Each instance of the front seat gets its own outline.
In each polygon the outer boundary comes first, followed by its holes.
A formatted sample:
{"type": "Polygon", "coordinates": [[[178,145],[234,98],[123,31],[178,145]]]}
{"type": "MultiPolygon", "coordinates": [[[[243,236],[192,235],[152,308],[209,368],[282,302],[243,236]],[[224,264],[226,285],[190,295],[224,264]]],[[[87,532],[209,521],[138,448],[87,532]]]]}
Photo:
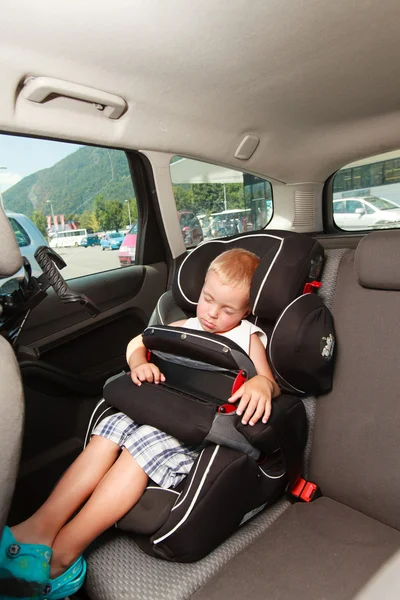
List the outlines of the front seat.
{"type": "MultiPolygon", "coordinates": [[[[23,434],[24,407],[22,383],[18,365],[13,349],[6,339],[0,334],[0,469],[0,537],[6,524],[18,470],[23,434]]],[[[9,221],[1,207],[0,209],[0,238],[2,242],[2,251],[0,257],[0,279],[14,275],[22,267],[22,257],[9,221]]],[[[2,309],[0,304],[0,320],[2,309]]]]}

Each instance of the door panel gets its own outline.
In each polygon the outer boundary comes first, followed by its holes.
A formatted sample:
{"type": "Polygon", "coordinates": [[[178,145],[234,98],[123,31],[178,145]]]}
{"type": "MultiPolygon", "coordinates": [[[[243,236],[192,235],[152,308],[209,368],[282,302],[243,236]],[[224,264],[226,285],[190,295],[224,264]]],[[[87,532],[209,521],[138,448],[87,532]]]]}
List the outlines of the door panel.
{"type": "Polygon", "coordinates": [[[25,430],[20,470],[9,522],[14,523],[25,518],[42,503],[62,473],[81,451],[86,433],[91,412],[101,396],[103,384],[108,377],[126,368],[125,352],[128,341],[143,330],[161,294],[165,291],[167,283],[167,267],[164,263],[144,267],[136,266],[68,281],[72,289],[87,294],[103,311],[94,320],[85,309],[72,304],[63,304],[53,292],[33,311],[19,340],[20,344],[29,347],[21,356],[29,356],[29,348],[36,347],[40,355],[38,360],[22,360],[20,364],[24,388],[26,409],[25,430]]]}

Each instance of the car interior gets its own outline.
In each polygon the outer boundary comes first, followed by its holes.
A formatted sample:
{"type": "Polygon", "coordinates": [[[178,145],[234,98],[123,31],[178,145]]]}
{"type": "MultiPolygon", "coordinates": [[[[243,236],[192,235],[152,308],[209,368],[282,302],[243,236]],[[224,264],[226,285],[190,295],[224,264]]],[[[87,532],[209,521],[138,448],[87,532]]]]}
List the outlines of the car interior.
{"type": "MultiPolygon", "coordinates": [[[[181,0],[98,3],[3,0],[1,9],[0,170],[0,395],[1,408],[0,530],[26,519],[41,505],[84,446],[101,409],[105,381],[127,370],[126,344],[151,324],[169,325],[182,311],[170,302],[186,259],[208,245],[267,235],[310,239],[324,250],[323,266],[304,293],[318,298],[332,314],[335,331],[334,351],[321,337],[320,356],[335,356],[331,389],[319,390],[294,387],[287,393],[305,408],[308,435],[301,461],[303,482],[318,486],[318,493],[296,497],[288,487],[272,502],[232,532],[203,557],[189,562],[149,554],[128,527],[111,527],[86,550],[87,574],[84,585],[70,600],[238,600],[243,598],[283,600],[371,600],[400,598],[399,434],[400,422],[397,348],[400,331],[400,225],[396,207],[400,207],[400,79],[396,72],[400,10],[397,0],[379,2],[311,0],[248,2],[243,0],[187,2],[181,0]],[[122,268],[117,252],[103,252],[100,243],[84,248],[81,239],[129,232],[135,223],[137,231],[134,249],[122,247],[131,260],[122,268]],[[33,247],[33,235],[22,228],[19,237],[10,225],[21,214],[49,245],[33,247]],[[378,218],[364,210],[357,212],[358,198],[380,210],[378,218]],[[35,258],[34,274],[23,249],[28,245],[35,258]],[[186,235],[178,214],[192,215],[186,235]],[[349,216],[339,209],[342,201],[357,208],[349,216]]],[[[275,286],[283,296],[296,280],[296,291],[283,306],[302,294],[304,283],[289,261],[280,267],[287,278],[275,286]]],[[[212,532],[218,514],[190,532],[192,546],[212,532]]],[[[197,267],[186,276],[191,285],[202,285],[197,267]]],[[[298,340],[292,333],[287,350],[298,340]]]]}

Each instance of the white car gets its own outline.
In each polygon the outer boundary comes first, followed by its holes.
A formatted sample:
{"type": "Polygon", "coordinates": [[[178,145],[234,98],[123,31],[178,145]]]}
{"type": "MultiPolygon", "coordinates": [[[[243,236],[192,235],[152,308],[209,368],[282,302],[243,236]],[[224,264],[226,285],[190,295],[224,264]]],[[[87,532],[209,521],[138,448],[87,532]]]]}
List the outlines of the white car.
{"type": "Polygon", "coordinates": [[[33,275],[38,277],[42,274],[42,270],[36,261],[34,255],[38,247],[43,246],[48,246],[48,242],[36,226],[26,215],[14,212],[6,211],[6,214],[10,222],[17,240],[22,256],[26,257],[31,265],[33,275]]]}
{"type": "Polygon", "coordinates": [[[337,199],[333,201],[333,217],[336,225],[344,230],[365,230],[372,228],[400,227],[400,206],[392,201],[387,199],[374,196],[369,196],[365,197],[356,197],[337,199]]]}

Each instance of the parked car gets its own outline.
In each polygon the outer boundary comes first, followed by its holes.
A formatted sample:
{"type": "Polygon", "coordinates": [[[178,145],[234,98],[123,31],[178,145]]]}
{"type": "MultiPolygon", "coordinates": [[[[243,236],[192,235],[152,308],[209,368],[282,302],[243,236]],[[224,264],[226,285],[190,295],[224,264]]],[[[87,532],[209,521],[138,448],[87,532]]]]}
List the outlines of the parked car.
{"type": "Polygon", "coordinates": [[[124,234],[120,232],[114,232],[110,233],[106,233],[100,241],[100,243],[102,250],[108,249],[113,250],[118,250],[120,247],[124,238],[124,234]]]}
{"type": "Polygon", "coordinates": [[[35,252],[38,247],[43,245],[48,246],[48,242],[39,230],[29,218],[24,214],[6,211],[6,214],[11,224],[15,235],[22,255],[28,259],[32,269],[33,276],[39,276],[43,273],[41,269],[34,257],[35,252]]]}
{"type": "MultiPolygon", "coordinates": [[[[195,216],[193,212],[186,210],[179,210],[178,214],[181,230],[186,248],[187,247],[195,246],[204,240],[203,231],[199,219],[195,216]]],[[[118,253],[120,264],[122,266],[128,266],[135,263],[137,228],[137,221],[132,227],[125,237],[118,253]]]]}
{"type": "Polygon", "coordinates": [[[135,263],[136,243],[138,225],[137,221],[131,228],[125,236],[122,245],[121,245],[118,253],[119,261],[121,266],[127,266],[131,265],[135,263]]]}
{"type": "Polygon", "coordinates": [[[377,228],[400,226],[400,206],[392,201],[384,198],[373,196],[368,196],[364,197],[356,197],[339,199],[333,200],[333,214],[334,220],[337,226],[344,230],[365,230],[372,227],[377,228]]]}
{"type": "Polygon", "coordinates": [[[83,238],[80,245],[86,248],[90,246],[102,245],[101,244],[100,237],[96,234],[89,234],[83,238]]]}

